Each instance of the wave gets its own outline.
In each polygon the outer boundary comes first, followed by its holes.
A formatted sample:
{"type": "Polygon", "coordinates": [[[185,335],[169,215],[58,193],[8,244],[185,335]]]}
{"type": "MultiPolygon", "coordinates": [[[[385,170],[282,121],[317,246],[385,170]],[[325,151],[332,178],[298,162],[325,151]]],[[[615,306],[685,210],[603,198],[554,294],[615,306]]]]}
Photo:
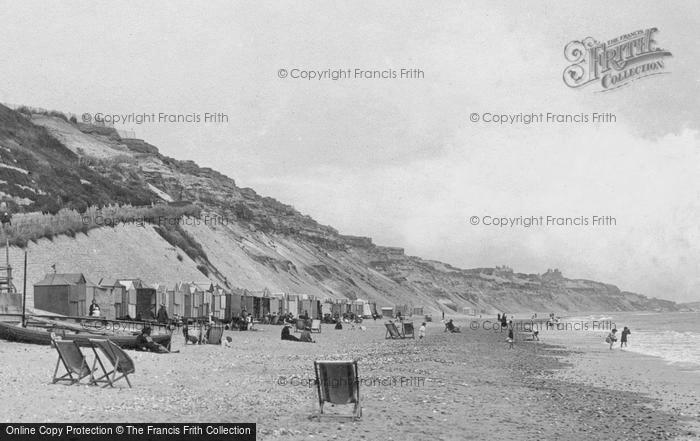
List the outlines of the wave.
{"type": "Polygon", "coordinates": [[[654,332],[648,331],[639,331],[630,335],[627,350],[647,355],[659,357],[671,363],[676,364],[691,365],[700,369],[700,333],[694,332],[682,332],[667,330],[654,332]]]}

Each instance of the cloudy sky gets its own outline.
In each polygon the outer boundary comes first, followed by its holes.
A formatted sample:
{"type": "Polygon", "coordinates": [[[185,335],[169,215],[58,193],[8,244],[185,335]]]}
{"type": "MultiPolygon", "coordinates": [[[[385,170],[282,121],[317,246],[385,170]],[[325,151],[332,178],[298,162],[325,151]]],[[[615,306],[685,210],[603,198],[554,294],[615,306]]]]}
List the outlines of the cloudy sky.
{"type": "Polygon", "coordinates": [[[240,184],[287,203],[346,234],[368,235],[380,244],[405,247],[407,253],[466,267],[509,265],[517,271],[538,273],[557,267],[568,277],[600,280],[652,296],[683,301],[700,300],[700,142],[700,52],[696,32],[700,25],[700,5],[689,1],[665,8],[661,2],[489,2],[440,2],[439,6],[422,2],[304,2],[0,2],[3,37],[0,41],[0,101],[77,113],[138,114],[148,113],[193,114],[223,112],[229,123],[173,123],[127,124],[116,128],[131,129],[171,157],[194,160],[228,174],[240,184]],[[656,45],[674,54],[663,59],[666,74],[648,77],[602,94],[595,85],[573,90],[562,82],[565,44],[591,36],[600,42],[654,26],[656,45]],[[497,124],[471,120],[471,114],[549,113],[574,115],[611,112],[617,121],[609,123],[497,124]],[[485,216],[615,217],[615,225],[506,227],[483,225],[485,216]],[[421,69],[423,78],[314,80],[291,78],[292,71],[354,69],[369,70],[421,69]],[[469,222],[476,215],[480,225],[469,222]]]}

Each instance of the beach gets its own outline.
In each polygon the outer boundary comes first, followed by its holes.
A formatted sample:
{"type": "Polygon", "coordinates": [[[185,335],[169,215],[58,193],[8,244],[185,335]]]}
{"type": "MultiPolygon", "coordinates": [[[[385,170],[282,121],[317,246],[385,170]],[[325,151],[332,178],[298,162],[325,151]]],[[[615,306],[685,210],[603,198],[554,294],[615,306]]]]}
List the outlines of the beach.
{"type": "Polygon", "coordinates": [[[480,321],[460,317],[455,320],[462,333],[444,333],[442,322],[428,322],[426,339],[386,340],[383,321],[365,321],[366,330],[350,329],[336,330],[325,324],[320,334],[313,334],[316,344],[280,340],[280,326],[259,326],[259,331],[225,331],[233,340],[232,348],[210,345],[185,345],[181,334],[175,334],[172,349],[180,353],[162,355],[129,351],[136,364],[131,389],[122,381],[116,389],[50,384],[57,357],[56,351],[50,347],[0,341],[0,381],[4,396],[0,408],[3,422],[211,422],[216,423],[257,422],[258,440],[336,439],[441,440],[485,439],[537,440],[606,438],[611,439],[696,439],[691,423],[700,417],[698,401],[699,373],[678,370],[653,357],[609,348],[595,337],[578,332],[541,331],[539,342],[525,340],[525,334],[517,334],[514,348],[509,350],[505,332],[488,328],[480,321]],[[363,416],[359,422],[309,419],[315,408],[313,360],[358,359],[363,416]]]}

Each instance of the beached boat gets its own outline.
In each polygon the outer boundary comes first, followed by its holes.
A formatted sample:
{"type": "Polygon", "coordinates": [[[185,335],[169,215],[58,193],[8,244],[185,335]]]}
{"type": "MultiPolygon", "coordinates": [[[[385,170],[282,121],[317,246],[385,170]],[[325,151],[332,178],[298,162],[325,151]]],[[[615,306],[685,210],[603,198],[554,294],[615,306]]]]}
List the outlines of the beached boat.
{"type": "MultiPolygon", "coordinates": [[[[42,328],[22,327],[22,325],[3,322],[0,321],[0,339],[16,342],[45,345],[51,344],[51,331],[64,340],[70,340],[75,341],[81,346],[90,346],[89,339],[109,338],[113,342],[124,349],[137,349],[137,334],[132,335],[106,334],[98,334],[86,332],[80,332],[76,333],[71,330],[58,328],[42,328]]],[[[154,342],[169,348],[171,340],[171,334],[158,334],[151,336],[154,342]]]]}

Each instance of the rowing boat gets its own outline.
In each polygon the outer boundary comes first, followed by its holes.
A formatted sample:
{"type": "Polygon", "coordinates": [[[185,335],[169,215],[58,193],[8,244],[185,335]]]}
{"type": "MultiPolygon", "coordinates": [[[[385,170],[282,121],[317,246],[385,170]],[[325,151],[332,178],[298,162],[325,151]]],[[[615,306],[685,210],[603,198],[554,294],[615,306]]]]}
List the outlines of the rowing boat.
{"type": "MultiPolygon", "coordinates": [[[[130,335],[122,335],[116,334],[108,335],[85,332],[81,332],[75,333],[68,329],[52,328],[43,329],[39,328],[23,327],[18,324],[13,324],[0,321],[0,339],[16,342],[44,345],[51,345],[51,331],[64,340],[69,340],[77,342],[79,346],[90,347],[89,339],[101,339],[108,338],[123,349],[138,349],[137,338],[138,334],[130,335]]],[[[159,334],[151,336],[154,342],[162,345],[168,347],[171,340],[171,334],[159,334]]]]}

